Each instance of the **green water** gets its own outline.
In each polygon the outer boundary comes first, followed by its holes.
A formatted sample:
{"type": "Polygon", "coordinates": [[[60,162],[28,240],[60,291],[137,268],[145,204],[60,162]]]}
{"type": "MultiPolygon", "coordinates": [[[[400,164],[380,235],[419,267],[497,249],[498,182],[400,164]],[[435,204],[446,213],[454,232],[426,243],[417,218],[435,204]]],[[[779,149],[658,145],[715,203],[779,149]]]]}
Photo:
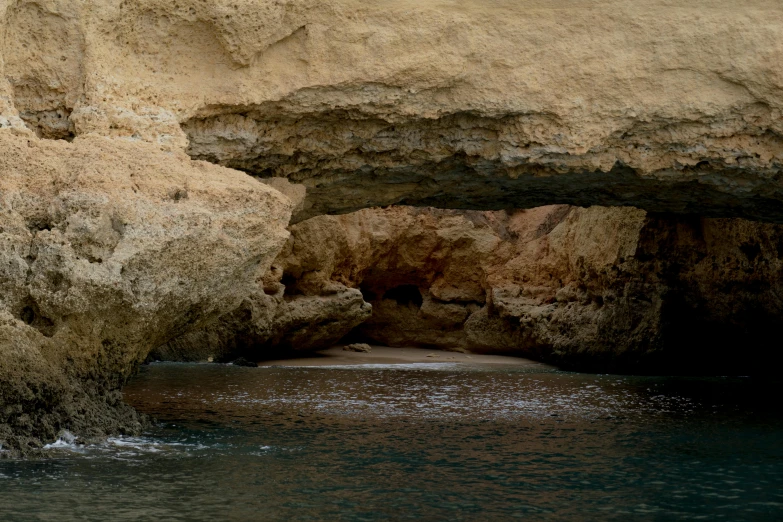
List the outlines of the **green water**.
{"type": "Polygon", "coordinates": [[[511,367],[468,367],[451,364],[326,368],[242,368],[218,365],[154,364],[146,367],[126,390],[126,400],[158,421],[143,437],[110,439],[106,444],[88,447],[60,442],[49,460],[27,461],[0,460],[0,520],[406,520],[783,520],[783,416],[778,382],[745,378],[689,379],[605,376],[527,370],[511,367]]]}

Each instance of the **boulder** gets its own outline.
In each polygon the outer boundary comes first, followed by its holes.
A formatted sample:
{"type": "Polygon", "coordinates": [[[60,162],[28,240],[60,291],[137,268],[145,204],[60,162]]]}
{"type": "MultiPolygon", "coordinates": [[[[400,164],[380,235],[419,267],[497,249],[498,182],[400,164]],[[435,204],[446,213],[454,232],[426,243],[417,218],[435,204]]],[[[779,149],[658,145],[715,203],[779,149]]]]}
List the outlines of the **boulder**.
{"type": "Polygon", "coordinates": [[[26,451],[52,440],[62,428],[82,437],[140,429],[139,419],[130,408],[121,404],[120,387],[152,348],[237,307],[247,295],[249,286],[267,269],[285,243],[292,203],[278,192],[241,173],[202,162],[195,162],[182,153],[163,152],[157,147],[143,142],[90,137],[67,143],[0,131],[0,368],[0,443],[4,448],[26,451]]]}
{"type": "Polygon", "coordinates": [[[276,293],[268,295],[259,286],[233,311],[156,348],[149,356],[149,360],[186,361],[206,361],[227,362],[238,356],[257,361],[281,356],[289,352],[313,351],[331,346],[357,326],[370,317],[372,306],[364,301],[359,290],[344,287],[330,293],[315,295],[284,295],[285,287],[281,285],[276,293]]]}
{"type": "Polygon", "coordinates": [[[370,345],[365,343],[353,343],[343,347],[343,350],[346,351],[360,353],[371,353],[372,349],[370,345]]]}

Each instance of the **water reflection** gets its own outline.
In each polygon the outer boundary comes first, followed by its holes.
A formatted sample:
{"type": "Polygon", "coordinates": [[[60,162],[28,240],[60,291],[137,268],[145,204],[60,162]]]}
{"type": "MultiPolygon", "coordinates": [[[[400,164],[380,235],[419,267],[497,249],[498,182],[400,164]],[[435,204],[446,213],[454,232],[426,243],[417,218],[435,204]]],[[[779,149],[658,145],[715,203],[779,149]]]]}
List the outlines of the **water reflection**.
{"type": "Polygon", "coordinates": [[[164,364],[148,366],[126,391],[127,401],[157,418],[157,426],[142,439],[115,439],[102,446],[69,451],[49,462],[0,462],[0,516],[42,518],[69,509],[83,519],[135,519],[140,516],[187,520],[310,519],[341,518],[351,520],[418,518],[430,520],[496,520],[516,517],[570,519],[778,519],[783,513],[783,421],[780,410],[762,401],[777,384],[746,379],[675,379],[585,375],[499,367],[433,366],[400,368],[238,368],[225,366],[164,364]]]}

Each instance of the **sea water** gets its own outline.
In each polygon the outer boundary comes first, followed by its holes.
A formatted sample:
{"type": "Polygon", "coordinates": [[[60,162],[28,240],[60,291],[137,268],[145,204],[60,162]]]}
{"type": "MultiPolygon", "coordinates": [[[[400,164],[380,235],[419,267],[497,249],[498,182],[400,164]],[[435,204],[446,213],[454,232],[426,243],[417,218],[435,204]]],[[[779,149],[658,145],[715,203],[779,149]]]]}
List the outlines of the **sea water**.
{"type": "Polygon", "coordinates": [[[672,378],[580,374],[500,365],[426,364],[356,366],[243,368],[222,365],[161,363],[146,366],[124,391],[127,401],[156,420],[142,437],[116,437],[98,445],[83,445],[66,434],[51,446],[48,460],[0,460],[0,520],[407,520],[783,520],[783,409],[780,404],[780,381],[745,378],[672,378]]]}

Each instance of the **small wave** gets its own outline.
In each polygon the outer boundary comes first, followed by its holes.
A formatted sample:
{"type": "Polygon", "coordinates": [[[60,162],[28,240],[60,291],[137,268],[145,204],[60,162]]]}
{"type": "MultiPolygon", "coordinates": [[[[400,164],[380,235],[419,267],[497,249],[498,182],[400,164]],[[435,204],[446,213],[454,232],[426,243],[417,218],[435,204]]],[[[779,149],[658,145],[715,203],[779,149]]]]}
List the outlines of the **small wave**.
{"type": "Polygon", "coordinates": [[[78,438],[67,430],[63,430],[59,435],[57,440],[55,442],[48,444],[43,447],[44,450],[59,449],[75,449],[77,446],[76,442],[78,438]]]}
{"type": "Polygon", "coordinates": [[[257,456],[267,456],[271,453],[272,453],[275,448],[273,446],[265,445],[261,445],[258,449],[258,451],[253,451],[249,453],[250,455],[257,456]]]}
{"type": "Polygon", "coordinates": [[[138,437],[111,437],[106,440],[106,445],[125,450],[133,450],[150,453],[157,453],[162,451],[162,444],[151,440],[138,437]]]}
{"type": "Polygon", "coordinates": [[[134,437],[128,436],[110,437],[100,442],[94,443],[86,443],[69,432],[65,431],[60,434],[55,442],[45,445],[43,450],[57,451],[91,457],[103,457],[120,458],[135,457],[150,454],[164,453],[180,451],[194,451],[206,449],[208,447],[201,444],[191,444],[179,442],[166,442],[143,437],[134,437]]]}

